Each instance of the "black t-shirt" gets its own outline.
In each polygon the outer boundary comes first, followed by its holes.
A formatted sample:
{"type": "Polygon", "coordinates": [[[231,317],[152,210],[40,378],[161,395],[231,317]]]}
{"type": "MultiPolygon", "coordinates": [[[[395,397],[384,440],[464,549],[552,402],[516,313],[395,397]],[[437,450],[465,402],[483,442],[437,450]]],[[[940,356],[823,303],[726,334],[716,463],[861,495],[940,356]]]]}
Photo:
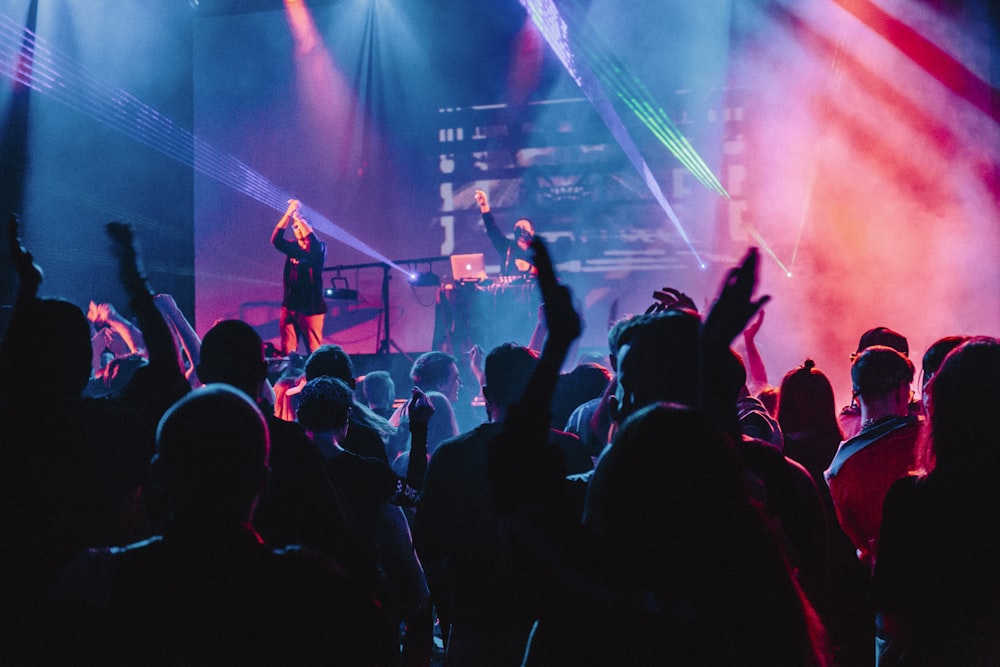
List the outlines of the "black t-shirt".
{"type": "Polygon", "coordinates": [[[348,450],[323,461],[331,483],[348,509],[348,521],[355,536],[355,553],[351,558],[354,562],[349,565],[350,569],[373,576],[378,562],[377,539],[378,527],[381,521],[381,513],[396,494],[399,479],[386,463],[376,459],[359,456],[348,450]]]}

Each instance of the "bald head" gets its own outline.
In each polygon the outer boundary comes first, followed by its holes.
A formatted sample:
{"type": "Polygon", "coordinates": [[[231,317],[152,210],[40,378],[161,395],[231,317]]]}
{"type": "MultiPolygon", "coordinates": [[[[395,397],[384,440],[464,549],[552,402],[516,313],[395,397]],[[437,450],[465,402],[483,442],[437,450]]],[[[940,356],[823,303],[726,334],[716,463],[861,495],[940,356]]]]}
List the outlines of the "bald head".
{"type": "Polygon", "coordinates": [[[161,419],[157,431],[157,454],[154,461],[157,477],[161,480],[173,515],[177,518],[193,522],[245,521],[249,518],[262,483],[266,477],[269,447],[269,434],[263,415],[247,395],[226,384],[210,384],[189,394],[171,407],[161,419]]]}
{"type": "Polygon", "coordinates": [[[246,322],[236,319],[219,321],[206,333],[202,341],[197,369],[199,379],[205,384],[218,383],[225,383],[236,387],[252,397],[257,396],[262,382],[267,378],[267,363],[264,357],[262,340],[258,333],[246,322]]]}

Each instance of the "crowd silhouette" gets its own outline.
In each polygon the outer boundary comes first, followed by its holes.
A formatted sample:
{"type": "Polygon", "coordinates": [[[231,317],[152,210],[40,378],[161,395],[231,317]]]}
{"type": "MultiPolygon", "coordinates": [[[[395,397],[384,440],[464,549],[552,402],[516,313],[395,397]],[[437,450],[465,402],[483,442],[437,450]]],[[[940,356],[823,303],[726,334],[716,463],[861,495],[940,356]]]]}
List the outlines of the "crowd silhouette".
{"type": "Polygon", "coordinates": [[[43,297],[43,276],[10,215],[7,230],[18,291],[0,346],[0,533],[3,539],[0,657],[2,664],[663,665],[857,666],[1000,665],[1000,497],[992,487],[1000,462],[1000,339],[965,332],[939,340],[923,355],[919,401],[913,398],[915,370],[904,335],[879,326],[865,332],[850,365],[855,400],[838,414],[831,384],[810,358],[771,387],[754,343],[769,298],[756,296],[757,252],[752,249],[728,274],[707,313],[674,287],[658,290],[650,310],[609,325],[607,359],[584,358],[569,372],[561,372],[582,327],[570,290],[559,282],[544,242],[530,239],[530,260],[543,301],[544,341],[513,341],[470,355],[484,409],[474,429],[459,428],[460,359],[436,350],[418,357],[401,397],[387,372],[356,378],[350,355],[337,345],[317,345],[275,379],[260,336],[246,321],[217,321],[200,340],[174,300],[149,286],[131,225],[108,223],[109,249],[129,301],[126,308],[43,297]],[[738,336],[745,342],[744,358],[731,348],[738,336]]]}

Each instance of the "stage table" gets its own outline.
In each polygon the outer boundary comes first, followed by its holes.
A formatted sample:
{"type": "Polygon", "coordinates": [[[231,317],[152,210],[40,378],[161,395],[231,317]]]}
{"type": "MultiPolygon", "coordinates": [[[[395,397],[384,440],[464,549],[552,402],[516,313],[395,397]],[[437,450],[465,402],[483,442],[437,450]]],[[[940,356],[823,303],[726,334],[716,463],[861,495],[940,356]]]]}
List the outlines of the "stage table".
{"type": "Polygon", "coordinates": [[[512,280],[499,279],[491,281],[456,283],[443,286],[438,292],[433,347],[437,350],[445,351],[459,358],[468,353],[474,343],[480,345],[486,354],[499,343],[510,342],[527,345],[537,323],[540,295],[536,281],[521,278],[512,280]]]}

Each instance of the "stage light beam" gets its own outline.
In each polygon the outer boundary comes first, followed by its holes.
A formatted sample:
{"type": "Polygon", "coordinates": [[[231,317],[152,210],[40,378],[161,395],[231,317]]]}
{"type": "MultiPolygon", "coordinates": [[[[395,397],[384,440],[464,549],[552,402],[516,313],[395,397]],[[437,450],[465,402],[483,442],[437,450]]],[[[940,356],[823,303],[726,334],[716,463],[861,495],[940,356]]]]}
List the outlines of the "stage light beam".
{"type": "Polygon", "coordinates": [[[686,231],[673,210],[639,150],[607,96],[596,76],[585,61],[576,58],[569,44],[569,29],[552,0],[519,0],[531,19],[570,75],[594,107],[633,166],[642,178],[649,190],[669,219],[700,267],[705,266],[686,231]]]}
{"type": "MultiPolygon", "coordinates": [[[[284,212],[291,195],[237,158],[222,152],[129,93],[101,79],[73,61],[70,57],[51,47],[34,32],[0,12],[0,74],[100,123],[277,211],[284,212]],[[29,58],[33,66],[29,70],[18,65],[29,58]]],[[[317,230],[404,274],[408,272],[316,210],[303,204],[302,211],[317,230]]]]}

